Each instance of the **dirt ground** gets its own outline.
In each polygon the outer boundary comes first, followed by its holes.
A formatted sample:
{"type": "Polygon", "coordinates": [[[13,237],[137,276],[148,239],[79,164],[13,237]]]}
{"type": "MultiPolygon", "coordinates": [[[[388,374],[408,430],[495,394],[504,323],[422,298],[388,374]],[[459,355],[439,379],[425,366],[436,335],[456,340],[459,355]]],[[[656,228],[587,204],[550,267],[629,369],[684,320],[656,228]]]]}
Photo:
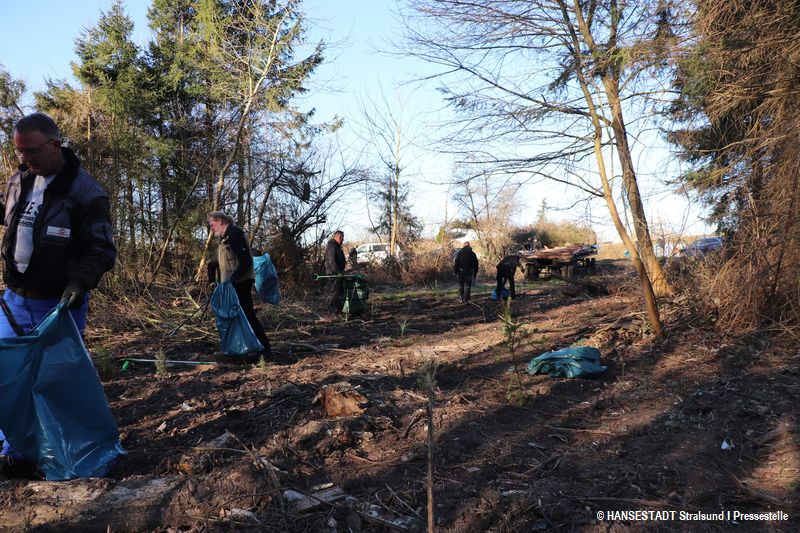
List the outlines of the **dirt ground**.
{"type": "Polygon", "coordinates": [[[332,319],[324,315],[321,296],[288,297],[280,307],[258,307],[273,342],[274,359],[259,365],[170,365],[160,373],[152,363],[133,363],[120,371],[124,358],[153,358],[158,352],[173,360],[210,361],[218,345],[211,318],[185,294],[136,317],[114,317],[113,302],[98,302],[103,316],[91,316],[87,336],[127,453],[105,479],[47,482],[39,480],[0,480],[0,530],[7,531],[199,532],[204,531],[425,531],[427,507],[427,393],[418,382],[418,368],[427,360],[438,362],[433,416],[434,512],[436,531],[800,531],[798,424],[800,352],[795,344],[760,335],[726,336],[687,312],[681,301],[663,303],[667,337],[656,343],[649,334],[631,272],[607,263],[600,272],[625,282],[609,296],[591,297],[557,280],[518,285],[521,296],[512,303],[512,319],[520,325],[514,349],[522,366],[541,353],[574,345],[597,346],[608,371],[593,379],[555,378],[543,375],[515,377],[498,304],[489,299],[490,278],[479,286],[469,306],[458,302],[453,284],[422,288],[374,286],[365,316],[332,319]],[[736,513],[775,513],[761,517],[736,513]]]}

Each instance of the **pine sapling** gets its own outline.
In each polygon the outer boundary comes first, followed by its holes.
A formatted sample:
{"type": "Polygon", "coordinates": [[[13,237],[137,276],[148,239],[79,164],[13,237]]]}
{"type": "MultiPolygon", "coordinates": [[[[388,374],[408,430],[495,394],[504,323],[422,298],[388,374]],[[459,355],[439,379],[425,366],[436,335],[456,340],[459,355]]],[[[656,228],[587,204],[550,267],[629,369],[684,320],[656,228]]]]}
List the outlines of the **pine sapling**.
{"type": "Polygon", "coordinates": [[[404,316],[402,320],[398,320],[398,323],[400,327],[400,335],[402,338],[405,334],[406,329],[410,319],[408,316],[404,316]]]}
{"type": "Polygon", "coordinates": [[[511,309],[511,300],[509,297],[503,304],[503,312],[499,317],[503,325],[503,330],[505,338],[504,342],[509,351],[512,364],[512,374],[509,380],[507,399],[512,402],[520,401],[524,395],[520,362],[517,356],[518,335],[524,332],[522,324],[513,320],[511,309]]]}
{"type": "Polygon", "coordinates": [[[166,355],[163,350],[159,350],[155,356],[155,365],[156,375],[160,377],[164,377],[167,372],[167,368],[166,355]]]}
{"type": "Polygon", "coordinates": [[[438,365],[436,361],[432,359],[428,359],[420,366],[418,377],[418,383],[427,393],[427,463],[428,468],[427,477],[427,510],[428,532],[432,533],[434,526],[433,469],[433,409],[434,405],[436,384],[435,379],[435,375],[438,365]]]}

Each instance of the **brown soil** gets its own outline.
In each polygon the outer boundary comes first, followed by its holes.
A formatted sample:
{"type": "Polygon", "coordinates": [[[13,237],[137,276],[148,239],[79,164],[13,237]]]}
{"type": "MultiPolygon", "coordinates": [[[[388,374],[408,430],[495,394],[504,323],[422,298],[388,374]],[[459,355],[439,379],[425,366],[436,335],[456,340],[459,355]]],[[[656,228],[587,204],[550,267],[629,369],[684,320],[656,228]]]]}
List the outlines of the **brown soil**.
{"type": "MultiPolygon", "coordinates": [[[[757,335],[725,336],[688,318],[678,301],[664,304],[667,339],[656,342],[649,335],[635,290],[612,291],[612,295],[594,299],[554,280],[521,287],[523,296],[513,302],[513,319],[523,325],[515,351],[523,365],[542,352],[582,343],[599,348],[608,370],[596,379],[571,379],[524,375],[517,383],[496,302],[488,299],[488,279],[470,305],[459,304],[452,286],[405,293],[386,287],[374,287],[367,315],[345,319],[321,318],[317,311],[325,306],[318,296],[260,309],[277,355],[265,365],[170,366],[159,376],[151,363],[136,363],[120,372],[121,357],[152,357],[161,349],[170,359],[209,360],[218,348],[208,314],[198,313],[176,332],[153,313],[107,326],[108,320],[91,316],[87,344],[93,349],[127,454],[107,478],[54,483],[32,480],[0,480],[0,524],[4,531],[397,531],[426,529],[426,393],[418,383],[417,369],[428,358],[438,362],[434,407],[434,513],[437,531],[797,531],[800,470],[796,415],[800,398],[800,354],[795,346],[757,335]],[[331,485],[346,495],[301,513],[284,496],[287,490],[309,495],[331,485]],[[722,512],[785,512],[789,521],[716,520],[679,514],[722,512]],[[613,520],[597,520],[598,511],[664,511],[650,521],[618,516],[613,520]],[[324,412],[332,404],[357,413],[333,417],[324,412]],[[326,398],[319,391],[331,384],[342,396],[326,398]],[[387,520],[399,520],[394,527],[381,526],[368,510],[387,520]]],[[[171,308],[191,313],[187,298],[177,298],[171,308]]]]}

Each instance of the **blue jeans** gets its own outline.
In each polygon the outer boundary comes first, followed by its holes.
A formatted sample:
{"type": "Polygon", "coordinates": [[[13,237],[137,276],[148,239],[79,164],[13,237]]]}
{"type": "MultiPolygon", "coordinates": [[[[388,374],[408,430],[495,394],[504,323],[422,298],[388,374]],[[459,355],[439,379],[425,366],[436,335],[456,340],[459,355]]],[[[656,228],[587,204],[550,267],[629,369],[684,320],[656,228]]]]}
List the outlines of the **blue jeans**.
{"type": "MultiPolygon", "coordinates": [[[[38,299],[30,299],[18,295],[10,289],[6,289],[2,297],[6,302],[16,322],[26,333],[31,330],[60,302],[60,298],[38,299]]],[[[89,294],[87,292],[83,304],[80,308],[69,311],[79,331],[83,336],[88,308],[89,294]]],[[[0,338],[13,337],[17,336],[10,324],[4,312],[0,311],[0,338]]]]}
{"type": "MultiPolygon", "coordinates": [[[[26,298],[18,295],[10,289],[6,289],[1,297],[6,301],[12,315],[19,326],[27,333],[36,327],[43,318],[60,302],[60,298],[53,298],[39,300],[26,298]]],[[[80,308],[69,311],[82,336],[85,328],[89,296],[87,292],[83,304],[80,308]]],[[[4,311],[0,310],[0,338],[17,337],[4,311]]],[[[13,459],[22,457],[10,448],[1,429],[0,430],[0,442],[2,442],[2,450],[0,450],[0,456],[10,455],[13,459]]]]}

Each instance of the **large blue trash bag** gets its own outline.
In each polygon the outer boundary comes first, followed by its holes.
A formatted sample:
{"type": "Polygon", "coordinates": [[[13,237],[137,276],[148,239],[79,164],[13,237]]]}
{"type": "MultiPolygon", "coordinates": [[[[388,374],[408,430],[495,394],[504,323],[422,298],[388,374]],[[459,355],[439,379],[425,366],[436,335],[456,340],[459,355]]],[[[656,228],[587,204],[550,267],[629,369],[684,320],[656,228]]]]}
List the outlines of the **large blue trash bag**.
{"type": "Polygon", "coordinates": [[[211,306],[216,318],[216,323],[220,336],[221,345],[223,353],[229,355],[242,355],[263,350],[262,346],[256,337],[240,305],[235,289],[230,281],[220,282],[212,294],[211,306]]]}
{"type": "MultiPolygon", "coordinates": [[[[501,292],[501,297],[502,299],[506,299],[510,297],[510,293],[509,289],[503,288],[501,292]]],[[[491,300],[497,300],[497,293],[496,289],[497,288],[493,289],[491,294],[490,297],[491,300]]]]}
{"type": "Polygon", "coordinates": [[[277,271],[268,253],[265,253],[261,256],[257,256],[253,258],[254,269],[255,273],[255,289],[260,298],[263,302],[278,305],[281,299],[280,295],[277,271]]]}
{"type": "Polygon", "coordinates": [[[24,336],[0,339],[0,427],[13,450],[36,463],[49,481],[104,476],[117,457],[126,453],[119,443],[118,429],[93,364],[71,315],[65,311],[63,302],[57,306],[28,334],[24,336]]]}
{"type": "Polygon", "coordinates": [[[580,347],[573,347],[551,352],[545,353],[532,359],[528,364],[527,373],[531,375],[540,374],[548,374],[553,377],[565,377],[569,378],[580,377],[592,377],[605,371],[607,367],[600,364],[600,353],[596,348],[584,346],[580,347]]]}

